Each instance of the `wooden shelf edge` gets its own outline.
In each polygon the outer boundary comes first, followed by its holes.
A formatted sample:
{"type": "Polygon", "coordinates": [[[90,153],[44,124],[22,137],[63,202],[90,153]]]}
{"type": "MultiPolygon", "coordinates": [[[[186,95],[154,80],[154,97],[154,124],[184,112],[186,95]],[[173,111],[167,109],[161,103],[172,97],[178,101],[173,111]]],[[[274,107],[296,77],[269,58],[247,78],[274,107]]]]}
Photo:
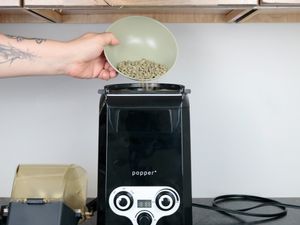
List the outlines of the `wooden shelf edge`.
{"type": "Polygon", "coordinates": [[[50,10],[42,9],[44,10],[34,9],[27,9],[28,12],[34,16],[36,16],[40,18],[42,18],[48,21],[48,22],[57,23],[61,23],[63,22],[63,18],[61,14],[58,12],[54,10],[50,10]]]}
{"type": "Polygon", "coordinates": [[[246,23],[300,23],[300,13],[286,14],[275,14],[277,13],[271,14],[260,14],[259,10],[256,15],[245,22],[246,23]]]}
{"type": "Polygon", "coordinates": [[[50,22],[44,18],[42,18],[38,16],[34,16],[29,12],[23,8],[19,8],[21,9],[18,9],[18,12],[22,14],[5,14],[0,13],[0,23],[41,23],[50,22]]]}
{"type": "Polygon", "coordinates": [[[150,17],[160,21],[160,22],[167,23],[225,23],[225,16],[220,14],[202,14],[196,15],[192,14],[188,15],[184,14],[159,14],[155,13],[151,14],[139,13],[116,13],[109,16],[105,15],[94,14],[88,15],[64,15],[63,18],[63,22],[66,23],[110,23],[115,21],[123,17],[137,15],[150,17]]]}
{"type": "Polygon", "coordinates": [[[290,7],[299,7],[300,5],[300,1],[298,0],[260,0],[259,5],[262,6],[274,6],[285,7],[283,6],[290,7]]]}
{"type": "Polygon", "coordinates": [[[181,0],[158,0],[154,1],[148,0],[129,0],[131,1],[125,0],[75,0],[71,1],[51,0],[53,1],[47,0],[25,0],[24,3],[25,7],[35,8],[39,7],[48,8],[63,8],[68,7],[66,8],[73,7],[78,8],[106,6],[129,7],[143,6],[148,7],[156,6],[160,7],[185,6],[203,6],[205,7],[210,6],[214,7],[223,6],[257,6],[259,0],[230,0],[232,1],[224,0],[191,0],[187,1],[181,0]]]}
{"type": "Polygon", "coordinates": [[[49,8],[56,8],[75,7],[75,8],[92,7],[98,7],[109,6],[106,1],[108,0],[74,0],[70,1],[52,0],[25,0],[24,3],[24,7],[29,8],[44,8],[42,9],[49,8]]]}
{"type": "Polygon", "coordinates": [[[300,23],[300,8],[293,11],[288,10],[284,11],[286,8],[254,6],[256,7],[230,8],[213,8],[207,7],[203,8],[199,7],[184,7],[180,8],[176,7],[172,8],[164,7],[159,8],[151,7],[136,8],[132,7],[125,7],[121,9],[114,7],[106,7],[105,10],[79,10],[74,13],[70,10],[64,9],[61,11],[50,9],[23,8],[19,9],[22,15],[5,15],[0,14],[0,23],[43,23],[47,22],[56,23],[64,23],[68,24],[73,23],[77,24],[88,23],[110,23],[122,17],[133,15],[138,15],[151,17],[165,23],[300,23]]]}
{"type": "MultiPolygon", "coordinates": [[[[147,14],[115,14],[110,16],[104,15],[93,14],[91,15],[62,15],[60,19],[56,21],[52,21],[39,16],[25,15],[19,16],[21,15],[0,15],[0,23],[52,23],[79,24],[111,23],[123,17],[133,15],[138,15],[151,17],[160,21],[164,23],[228,23],[228,17],[225,15],[210,14],[200,15],[173,15],[147,14]]],[[[248,17],[238,23],[300,23],[300,14],[260,14],[257,10],[256,14],[252,14],[252,17],[248,17]]]]}
{"type": "Polygon", "coordinates": [[[115,21],[123,17],[128,16],[138,15],[151,17],[160,21],[164,23],[231,23],[284,23],[300,23],[300,13],[284,14],[277,14],[275,13],[263,15],[261,10],[255,9],[248,9],[246,10],[239,11],[234,10],[227,14],[193,14],[175,13],[171,14],[157,13],[113,13],[108,16],[107,14],[76,15],[63,15],[62,18],[63,23],[110,23],[115,21]],[[234,14],[238,14],[235,17],[234,14]]]}

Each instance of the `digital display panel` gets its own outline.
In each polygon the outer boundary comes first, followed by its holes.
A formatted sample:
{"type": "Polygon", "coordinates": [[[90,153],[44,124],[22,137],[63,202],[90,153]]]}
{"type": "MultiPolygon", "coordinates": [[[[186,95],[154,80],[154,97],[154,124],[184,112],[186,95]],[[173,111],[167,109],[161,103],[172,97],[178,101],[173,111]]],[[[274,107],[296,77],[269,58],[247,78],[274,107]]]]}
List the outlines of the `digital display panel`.
{"type": "Polygon", "coordinates": [[[150,200],[138,200],[138,208],[151,208],[152,206],[152,201],[150,200]]]}

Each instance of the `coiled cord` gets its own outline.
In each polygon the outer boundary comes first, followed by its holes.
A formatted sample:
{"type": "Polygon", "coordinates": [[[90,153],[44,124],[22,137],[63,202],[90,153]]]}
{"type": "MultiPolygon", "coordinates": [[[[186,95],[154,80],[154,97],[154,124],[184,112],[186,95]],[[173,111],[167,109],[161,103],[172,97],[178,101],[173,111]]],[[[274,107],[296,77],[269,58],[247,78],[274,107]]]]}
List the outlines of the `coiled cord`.
{"type": "Polygon", "coordinates": [[[287,215],[287,208],[291,208],[300,209],[299,205],[286,204],[273,199],[250,195],[223,195],[217,197],[213,199],[212,206],[197,203],[193,203],[192,206],[195,207],[207,209],[212,210],[230,215],[230,216],[235,215],[239,215],[255,217],[269,219],[278,219],[283,217],[287,215]],[[248,202],[258,203],[254,206],[248,207],[247,208],[233,209],[222,206],[220,204],[236,202],[238,201],[241,202],[245,202],[250,203],[248,202]],[[273,213],[263,213],[251,212],[251,210],[260,209],[258,208],[271,207],[277,211],[273,213]]]}

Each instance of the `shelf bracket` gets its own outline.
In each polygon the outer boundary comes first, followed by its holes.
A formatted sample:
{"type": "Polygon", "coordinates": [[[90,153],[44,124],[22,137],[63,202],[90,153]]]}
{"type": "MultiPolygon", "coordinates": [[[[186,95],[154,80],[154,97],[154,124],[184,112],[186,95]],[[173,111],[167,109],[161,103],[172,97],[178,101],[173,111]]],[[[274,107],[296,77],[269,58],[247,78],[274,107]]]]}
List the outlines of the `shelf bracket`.
{"type": "Polygon", "coordinates": [[[225,17],[225,20],[229,23],[241,23],[246,21],[251,18],[257,14],[257,9],[255,8],[250,8],[252,9],[233,10],[228,13],[225,17]]]}
{"type": "Polygon", "coordinates": [[[50,22],[55,23],[59,23],[63,22],[63,17],[60,13],[55,10],[51,9],[27,9],[29,8],[25,9],[31,14],[38,17],[45,19],[50,22]]]}

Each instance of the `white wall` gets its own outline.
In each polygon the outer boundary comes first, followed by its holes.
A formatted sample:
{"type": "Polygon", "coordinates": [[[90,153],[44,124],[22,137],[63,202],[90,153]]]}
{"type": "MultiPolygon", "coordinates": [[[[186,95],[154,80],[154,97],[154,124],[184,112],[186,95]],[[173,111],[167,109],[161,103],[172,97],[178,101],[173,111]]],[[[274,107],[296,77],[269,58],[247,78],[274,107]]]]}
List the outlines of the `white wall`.
{"type": "MultiPolygon", "coordinates": [[[[300,183],[299,179],[300,161],[300,24],[245,24],[241,25],[215,24],[167,24],[178,40],[180,51],[177,65],[170,74],[162,78],[159,82],[181,83],[192,89],[191,100],[193,197],[207,197],[227,193],[243,193],[267,196],[300,196],[300,183]]],[[[96,196],[96,191],[98,113],[98,89],[109,83],[121,83],[130,81],[121,77],[109,82],[97,80],[80,80],[64,77],[7,78],[0,80],[0,196],[9,196],[16,166],[20,163],[75,163],[83,166],[89,172],[89,196],[96,196]]],[[[108,25],[58,25],[0,24],[0,32],[22,35],[67,40],[89,31],[104,31],[108,25]]]]}

